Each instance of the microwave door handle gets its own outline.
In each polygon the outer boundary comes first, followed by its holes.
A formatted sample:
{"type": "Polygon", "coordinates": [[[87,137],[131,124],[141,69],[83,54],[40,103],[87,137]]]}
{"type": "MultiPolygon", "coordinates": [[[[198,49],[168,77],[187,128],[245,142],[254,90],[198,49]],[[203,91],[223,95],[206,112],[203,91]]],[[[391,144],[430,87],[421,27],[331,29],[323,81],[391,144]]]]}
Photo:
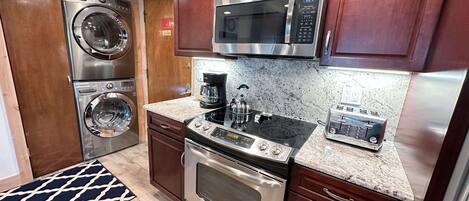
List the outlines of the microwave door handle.
{"type": "Polygon", "coordinates": [[[288,3],[288,7],[286,17],[285,34],[285,42],[286,44],[290,44],[291,42],[291,36],[293,15],[295,0],[289,0],[288,3]]]}

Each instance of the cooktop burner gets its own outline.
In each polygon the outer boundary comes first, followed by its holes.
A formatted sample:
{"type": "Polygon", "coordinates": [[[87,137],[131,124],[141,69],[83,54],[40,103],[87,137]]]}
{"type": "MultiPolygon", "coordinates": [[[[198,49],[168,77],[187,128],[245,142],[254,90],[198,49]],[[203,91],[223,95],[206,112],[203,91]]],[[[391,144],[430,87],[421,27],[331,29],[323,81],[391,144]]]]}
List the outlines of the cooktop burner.
{"type": "Polygon", "coordinates": [[[253,165],[272,172],[283,178],[288,178],[289,165],[293,156],[304,144],[313,132],[317,125],[312,123],[279,116],[253,110],[250,114],[236,115],[232,113],[226,108],[222,108],[211,112],[206,113],[191,120],[186,124],[187,130],[186,137],[191,140],[227,156],[232,157],[248,164],[253,165]]]}
{"type": "Polygon", "coordinates": [[[207,113],[201,116],[204,120],[230,128],[252,135],[268,140],[290,147],[300,149],[313,132],[317,125],[312,123],[303,121],[270,114],[254,110],[251,110],[251,114],[239,115],[231,113],[228,108],[223,108],[207,113]]]}

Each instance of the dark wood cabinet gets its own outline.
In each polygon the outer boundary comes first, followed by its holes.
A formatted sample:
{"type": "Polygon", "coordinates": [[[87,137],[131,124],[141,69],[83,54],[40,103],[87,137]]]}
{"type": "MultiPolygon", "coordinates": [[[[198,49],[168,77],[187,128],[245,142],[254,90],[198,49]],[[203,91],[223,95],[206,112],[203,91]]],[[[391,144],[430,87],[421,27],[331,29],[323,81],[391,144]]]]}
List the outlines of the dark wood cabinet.
{"type": "Polygon", "coordinates": [[[183,142],[185,137],[185,125],[179,122],[154,113],[149,113],[148,118],[148,124],[149,128],[164,134],[168,136],[181,142],[183,142]]]}
{"type": "Polygon", "coordinates": [[[385,1],[367,0],[329,0],[325,22],[321,60],[321,65],[327,65],[349,67],[390,69],[397,69],[413,71],[421,71],[423,70],[433,35],[438,19],[443,0],[389,0],[385,1]]]}
{"type": "Polygon", "coordinates": [[[312,201],[312,200],[305,197],[292,191],[289,191],[287,197],[287,201],[312,201]]]}
{"type": "Polygon", "coordinates": [[[462,68],[469,68],[469,22],[467,13],[469,9],[469,1],[465,0],[446,0],[440,20],[437,29],[429,56],[428,63],[426,67],[426,71],[438,71],[462,68]]]}
{"type": "Polygon", "coordinates": [[[174,0],[175,30],[175,53],[179,56],[216,56],[212,51],[212,39],[214,15],[213,17],[214,9],[214,4],[213,0],[174,0]]]}
{"type": "Polygon", "coordinates": [[[174,200],[183,200],[184,192],[184,169],[182,164],[184,148],[184,141],[183,143],[184,135],[184,124],[150,112],[148,116],[149,122],[148,137],[150,169],[150,182],[161,191],[174,200]]]}
{"type": "Polygon", "coordinates": [[[294,192],[290,192],[288,196],[288,201],[306,201],[310,200],[321,201],[347,200],[364,201],[373,201],[377,200],[384,201],[391,201],[396,199],[364,188],[347,182],[324,174],[302,166],[294,164],[292,168],[291,172],[289,189],[294,192]]]}

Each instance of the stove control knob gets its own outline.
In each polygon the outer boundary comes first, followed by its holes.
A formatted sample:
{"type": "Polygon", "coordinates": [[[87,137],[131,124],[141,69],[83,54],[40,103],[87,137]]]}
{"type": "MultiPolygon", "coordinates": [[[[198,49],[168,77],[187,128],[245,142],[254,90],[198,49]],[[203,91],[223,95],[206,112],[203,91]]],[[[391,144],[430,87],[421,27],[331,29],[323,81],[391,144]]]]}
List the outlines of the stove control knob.
{"type": "Polygon", "coordinates": [[[203,130],[206,131],[210,129],[212,127],[210,126],[212,125],[208,124],[204,126],[203,125],[203,130]]]}
{"type": "Polygon", "coordinates": [[[273,155],[277,155],[281,154],[282,150],[279,148],[275,148],[272,152],[273,155]]]}
{"type": "Polygon", "coordinates": [[[268,147],[266,143],[263,143],[259,146],[259,150],[263,151],[267,149],[268,147]]]}
{"type": "Polygon", "coordinates": [[[197,123],[196,121],[194,125],[197,129],[198,128],[202,126],[202,124],[199,120],[197,123]]]}

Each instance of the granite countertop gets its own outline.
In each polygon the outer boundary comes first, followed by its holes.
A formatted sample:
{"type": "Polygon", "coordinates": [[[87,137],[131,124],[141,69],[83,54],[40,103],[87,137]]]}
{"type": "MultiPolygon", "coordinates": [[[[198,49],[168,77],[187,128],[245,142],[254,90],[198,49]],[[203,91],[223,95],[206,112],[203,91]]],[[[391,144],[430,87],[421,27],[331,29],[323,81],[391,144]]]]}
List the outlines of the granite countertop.
{"type": "Polygon", "coordinates": [[[407,200],[414,201],[414,196],[412,190],[393,142],[384,142],[383,146],[379,152],[374,152],[365,150],[340,143],[328,140],[324,136],[324,126],[318,126],[313,133],[294,158],[295,163],[305,166],[318,171],[358,185],[390,196],[402,200],[407,200]]]}
{"type": "Polygon", "coordinates": [[[144,105],[144,109],[150,112],[152,112],[183,123],[184,121],[192,118],[204,113],[214,110],[215,109],[205,109],[200,107],[200,101],[192,96],[188,97],[171,100],[144,105]]]}
{"type": "MultiPolygon", "coordinates": [[[[349,182],[390,196],[398,199],[414,201],[414,197],[406,175],[396,150],[392,142],[384,142],[383,146],[379,152],[373,152],[357,148],[325,139],[323,134],[324,127],[318,126],[308,140],[296,155],[294,159],[295,163],[302,165],[349,182]]],[[[187,120],[199,115],[214,110],[199,108],[200,101],[194,97],[187,97],[166,101],[144,105],[145,110],[164,116],[183,123],[187,120]]]]}

